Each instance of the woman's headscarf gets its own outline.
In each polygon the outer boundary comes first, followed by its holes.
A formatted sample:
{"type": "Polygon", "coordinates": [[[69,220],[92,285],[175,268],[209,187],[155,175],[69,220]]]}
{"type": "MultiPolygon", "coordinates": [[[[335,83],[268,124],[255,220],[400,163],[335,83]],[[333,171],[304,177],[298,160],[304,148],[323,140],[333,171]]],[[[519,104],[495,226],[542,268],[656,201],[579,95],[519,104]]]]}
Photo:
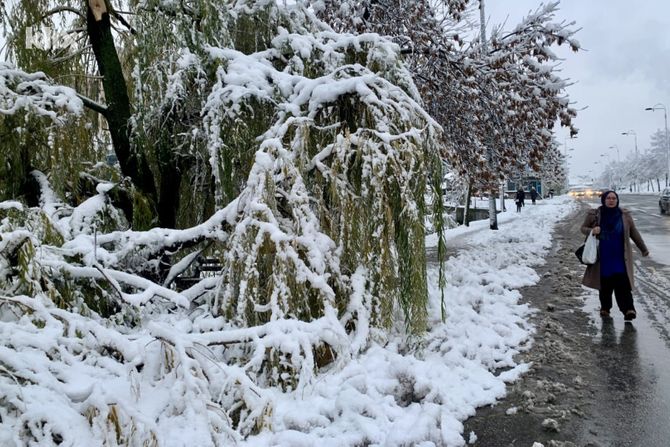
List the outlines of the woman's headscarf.
{"type": "Polygon", "coordinates": [[[604,232],[614,232],[618,224],[622,223],[622,218],[621,220],[622,213],[619,207],[619,196],[614,190],[608,190],[601,195],[601,201],[602,205],[600,208],[600,218],[601,220],[600,225],[604,232]],[[612,192],[617,198],[616,206],[612,208],[607,207],[605,203],[606,201],[606,197],[612,192]]]}

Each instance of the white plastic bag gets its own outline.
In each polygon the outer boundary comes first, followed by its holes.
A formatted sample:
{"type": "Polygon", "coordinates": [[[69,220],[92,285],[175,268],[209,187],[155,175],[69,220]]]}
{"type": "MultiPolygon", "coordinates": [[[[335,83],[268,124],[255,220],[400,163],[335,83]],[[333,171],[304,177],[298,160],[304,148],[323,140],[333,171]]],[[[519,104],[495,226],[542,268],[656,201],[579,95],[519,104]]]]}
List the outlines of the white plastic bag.
{"type": "Polygon", "coordinates": [[[598,240],[591,232],[586,240],[582,257],[582,262],[585,264],[595,264],[597,260],[598,256],[598,240]]]}

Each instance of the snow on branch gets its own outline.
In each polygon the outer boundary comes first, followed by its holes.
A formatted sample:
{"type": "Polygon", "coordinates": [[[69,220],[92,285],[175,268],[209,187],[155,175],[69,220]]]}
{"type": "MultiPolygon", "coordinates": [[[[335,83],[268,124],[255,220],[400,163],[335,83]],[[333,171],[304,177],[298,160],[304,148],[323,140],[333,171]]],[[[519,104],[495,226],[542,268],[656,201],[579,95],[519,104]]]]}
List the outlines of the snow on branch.
{"type": "Polygon", "coordinates": [[[372,316],[372,326],[391,325],[400,310],[409,326],[422,327],[421,292],[404,297],[408,292],[394,278],[401,277],[417,286],[413,291],[422,291],[420,273],[404,267],[401,258],[421,257],[423,185],[431,155],[427,149],[435,144],[439,127],[417,102],[413,86],[405,90],[396,85],[410,79],[405,71],[389,61],[400,56],[398,47],[370,35],[339,37],[331,32],[313,36],[284,33],[272,41],[276,47],[248,55],[234,50],[209,48],[209,55],[218,63],[217,82],[203,110],[209,137],[210,161],[220,189],[226,182],[220,160],[242,158],[235,151],[231,137],[248,117],[266,119],[271,127],[259,138],[262,142],[237,205],[243,215],[228,241],[221,290],[214,307],[222,306],[224,314],[248,325],[293,315],[310,320],[332,305],[333,296],[350,295],[349,278],[341,273],[343,263],[350,272],[364,266],[371,287],[387,290],[390,299],[368,304],[373,308],[355,314],[372,316]],[[318,297],[317,314],[304,312],[315,293],[318,297]],[[360,242],[344,235],[359,232],[365,243],[353,249],[360,242]],[[401,225],[399,242],[392,227],[401,225]],[[362,63],[346,63],[348,58],[362,63]],[[314,240],[318,247],[305,244],[314,240]],[[264,116],[266,107],[272,115],[264,116]]]}
{"type": "Polygon", "coordinates": [[[83,103],[74,90],[65,86],[52,85],[48,78],[42,72],[32,73],[27,73],[4,62],[0,62],[0,114],[11,115],[23,110],[31,112],[41,116],[46,116],[57,122],[61,121],[63,113],[81,114],[83,109],[83,103]]]}

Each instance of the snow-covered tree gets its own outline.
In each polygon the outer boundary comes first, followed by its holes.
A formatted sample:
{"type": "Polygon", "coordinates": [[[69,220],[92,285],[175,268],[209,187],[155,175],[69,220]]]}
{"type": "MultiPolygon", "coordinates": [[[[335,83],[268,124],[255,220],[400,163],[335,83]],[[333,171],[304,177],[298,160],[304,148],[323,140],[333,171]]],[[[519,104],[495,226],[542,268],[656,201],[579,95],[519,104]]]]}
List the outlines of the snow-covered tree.
{"type": "Polygon", "coordinates": [[[649,191],[657,191],[665,185],[667,168],[667,156],[665,134],[664,130],[657,130],[650,138],[650,147],[638,154],[628,154],[624,160],[610,160],[603,165],[603,169],[598,178],[598,183],[636,191],[642,190],[649,191]]]}
{"type": "Polygon", "coordinates": [[[527,15],[516,27],[507,32],[502,26],[495,27],[488,41],[482,45],[467,13],[478,6],[478,1],[421,1],[410,4],[393,0],[377,1],[319,0],[316,5],[325,5],[319,11],[337,29],[355,29],[359,31],[372,31],[391,36],[402,48],[428,110],[443,127],[445,134],[445,156],[461,174],[470,178],[498,180],[528,166],[537,171],[544,156],[556,157],[551,130],[557,120],[574,135],[577,131],[571,123],[577,112],[570,106],[565,90],[569,83],[558,74],[558,59],[550,47],[566,44],[576,51],[580,45],[574,38],[573,23],[553,21],[559,2],[550,2],[527,15]],[[488,162],[487,148],[493,148],[493,163],[488,162]]]}
{"type": "Polygon", "coordinates": [[[566,161],[564,156],[560,151],[557,144],[554,142],[555,150],[544,155],[541,164],[540,169],[537,173],[543,182],[544,193],[546,194],[550,188],[557,192],[563,190],[567,182],[566,161]]]}
{"type": "Polygon", "coordinates": [[[666,135],[664,130],[658,130],[651,136],[649,148],[642,154],[638,157],[639,169],[640,177],[645,180],[654,180],[659,186],[662,182],[666,182],[666,175],[668,167],[668,158],[666,135]]]}
{"type": "Polygon", "coordinates": [[[40,48],[12,53],[16,69],[4,64],[0,76],[3,132],[15,132],[15,141],[3,140],[8,172],[17,169],[35,188],[33,204],[21,187],[6,194],[0,204],[0,398],[1,440],[55,444],[163,445],[177,427],[191,427],[194,433],[211,433],[200,445],[230,445],[264,429],[278,390],[303,392],[324,368],[340,368],[374,341],[383,341],[391,333],[415,336],[426,331],[427,287],[423,224],[430,205],[440,216],[441,128],[424,109],[412,78],[401,60],[400,47],[376,34],[353,35],[334,32],[300,4],[288,7],[262,0],[219,2],[129,1],[130,16],[106,2],[68,3],[19,2],[11,17],[9,39],[16,50],[25,27],[42,22],[21,20],[29,10],[31,17],[53,19],[65,13],[73,29],[87,27],[87,38],[71,53],[57,55],[40,48]],[[55,63],[79,60],[79,77],[68,69],[32,73],[40,57],[55,63]],[[100,162],[111,146],[120,161],[120,174],[100,162]],[[154,406],[142,397],[159,388],[173,393],[154,406]],[[199,264],[214,257],[217,272],[200,275],[199,264]],[[29,145],[32,129],[38,129],[43,145],[29,145]],[[16,133],[11,126],[23,119],[32,126],[16,133]],[[75,140],[72,126],[89,131],[75,140]],[[157,223],[173,224],[181,229],[153,227],[157,223]]]}

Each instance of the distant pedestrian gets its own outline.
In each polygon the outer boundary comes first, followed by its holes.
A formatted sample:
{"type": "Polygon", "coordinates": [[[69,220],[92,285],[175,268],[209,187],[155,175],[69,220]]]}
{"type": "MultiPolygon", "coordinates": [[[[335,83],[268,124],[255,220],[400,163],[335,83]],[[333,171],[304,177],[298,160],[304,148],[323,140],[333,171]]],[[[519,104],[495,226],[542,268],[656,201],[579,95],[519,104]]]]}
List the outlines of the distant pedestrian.
{"type": "Polygon", "coordinates": [[[525,194],[524,190],[520,187],[519,187],[516,193],[515,200],[517,211],[518,212],[520,212],[522,207],[524,206],[525,194]]]}
{"type": "Polygon", "coordinates": [[[552,189],[549,190],[549,195],[550,199],[553,199],[554,194],[554,190],[552,189]]]}
{"type": "Polygon", "coordinates": [[[631,238],[644,257],[649,256],[649,251],[637,229],[630,211],[619,207],[619,197],[615,191],[607,191],[601,195],[602,206],[589,210],[581,227],[582,233],[586,235],[592,233],[599,238],[598,259],[596,263],[587,266],[582,283],[587,287],[599,290],[600,308],[600,316],[609,317],[612,304],[612,295],[614,292],[618,307],[623,314],[627,322],[637,317],[632,295],[634,283],[632,251],[630,240],[631,238]]]}
{"type": "Polygon", "coordinates": [[[538,194],[535,188],[533,187],[531,187],[530,192],[530,194],[533,206],[536,202],[536,200],[538,196],[538,194]]]}

